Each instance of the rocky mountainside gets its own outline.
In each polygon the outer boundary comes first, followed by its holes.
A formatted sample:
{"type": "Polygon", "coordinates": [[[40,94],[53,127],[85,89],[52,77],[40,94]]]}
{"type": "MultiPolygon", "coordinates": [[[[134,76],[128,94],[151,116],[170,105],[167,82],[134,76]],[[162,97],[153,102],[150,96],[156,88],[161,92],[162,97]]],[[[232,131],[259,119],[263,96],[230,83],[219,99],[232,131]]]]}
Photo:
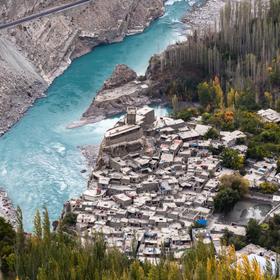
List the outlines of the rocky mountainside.
{"type": "MultiPolygon", "coordinates": [[[[164,10],[163,0],[95,0],[89,3],[63,12],[38,19],[0,32],[0,83],[5,76],[5,83],[1,83],[0,92],[1,116],[0,126],[1,132],[5,131],[19,119],[22,114],[32,103],[35,99],[41,96],[49,84],[68,67],[73,59],[88,52],[97,45],[120,41],[127,35],[143,31],[154,19],[162,15],[164,10]],[[7,49],[7,43],[9,51],[2,55],[2,49],[7,49]],[[10,63],[16,59],[19,63],[10,63]]],[[[48,8],[67,3],[73,2],[73,0],[23,0],[3,0],[0,6],[1,21],[8,21],[48,8]]]]}
{"type": "Polygon", "coordinates": [[[0,11],[1,19],[0,21],[4,21],[11,20],[23,17],[39,11],[45,8],[50,8],[56,5],[64,4],[69,2],[69,0],[2,0],[1,2],[0,11]]]}
{"type": "Polygon", "coordinates": [[[47,84],[37,72],[34,66],[16,47],[3,37],[0,37],[0,135],[4,133],[7,129],[12,126],[37,98],[42,96],[43,93],[47,86],[47,84]]]}

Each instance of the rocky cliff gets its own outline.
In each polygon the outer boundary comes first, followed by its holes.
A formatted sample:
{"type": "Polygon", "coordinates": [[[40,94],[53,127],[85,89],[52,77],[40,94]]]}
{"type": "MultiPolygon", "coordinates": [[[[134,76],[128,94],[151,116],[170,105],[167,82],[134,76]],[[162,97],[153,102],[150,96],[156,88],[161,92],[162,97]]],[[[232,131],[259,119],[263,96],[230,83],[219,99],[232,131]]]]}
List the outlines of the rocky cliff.
{"type": "Polygon", "coordinates": [[[17,48],[17,47],[4,38],[0,38],[0,135],[2,134],[17,121],[20,117],[32,104],[36,98],[41,97],[47,86],[47,84],[37,72],[34,66],[17,48]]]}
{"type": "Polygon", "coordinates": [[[125,112],[128,106],[139,106],[147,105],[151,103],[151,99],[149,98],[147,90],[149,89],[150,85],[149,80],[142,81],[138,78],[136,73],[126,65],[117,65],[111,77],[107,80],[105,82],[101,90],[97,94],[92,103],[84,114],[80,122],[76,123],[79,125],[92,122],[93,123],[101,120],[105,118],[119,114],[125,112]]]}
{"type": "MultiPolygon", "coordinates": [[[[95,0],[89,3],[63,12],[38,19],[1,32],[0,50],[7,48],[7,43],[9,51],[3,59],[1,50],[0,59],[0,83],[5,78],[5,82],[1,83],[0,92],[1,115],[0,126],[1,132],[5,131],[18,120],[22,113],[31,105],[34,100],[42,95],[46,88],[46,84],[49,84],[66,69],[73,59],[88,52],[97,45],[120,41],[127,35],[140,32],[149,25],[151,21],[163,14],[164,9],[163,0],[95,0]],[[16,56],[20,63],[10,64],[16,56]]],[[[3,0],[0,6],[1,21],[8,21],[37,12],[43,9],[71,2],[74,0],[3,0]]]]}

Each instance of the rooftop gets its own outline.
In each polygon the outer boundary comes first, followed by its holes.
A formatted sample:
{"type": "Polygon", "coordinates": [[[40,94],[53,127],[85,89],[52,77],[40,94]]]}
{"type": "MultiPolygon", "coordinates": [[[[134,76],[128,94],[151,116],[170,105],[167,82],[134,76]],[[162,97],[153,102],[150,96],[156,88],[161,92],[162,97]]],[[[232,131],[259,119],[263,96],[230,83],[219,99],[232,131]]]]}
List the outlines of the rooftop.
{"type": "Polygon", "coordinates": [[[119,126],[111,129],[106,132],[105,137],[112,137],[122,134],[126,132],[130,132],[134,130],[139,130],[141,127],[137,125],[121,125],[123,126],[119,126]]]}

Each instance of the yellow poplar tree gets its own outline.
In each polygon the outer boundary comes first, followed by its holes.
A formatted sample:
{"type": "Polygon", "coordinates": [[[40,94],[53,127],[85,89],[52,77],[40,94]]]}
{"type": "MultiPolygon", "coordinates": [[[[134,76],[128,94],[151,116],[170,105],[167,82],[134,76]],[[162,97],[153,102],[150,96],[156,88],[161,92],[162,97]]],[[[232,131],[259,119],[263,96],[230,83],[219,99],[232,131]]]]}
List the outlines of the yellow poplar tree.
{"type": "Polygon", "coordinates": [[[221,87],[219,78],[216,76],[213,81],[213,85],[215,93],[216,97],[215,95],[216,106],[217,108],[222,109],[224,106],[224,95],[223,91],[221,87]]]}
{"type": "Polygon", "coordinates": [[[230,108],[234,108],[235,106],[235,98],[236,92],[232,87],[227,94],[227,106],[230,108]]]}

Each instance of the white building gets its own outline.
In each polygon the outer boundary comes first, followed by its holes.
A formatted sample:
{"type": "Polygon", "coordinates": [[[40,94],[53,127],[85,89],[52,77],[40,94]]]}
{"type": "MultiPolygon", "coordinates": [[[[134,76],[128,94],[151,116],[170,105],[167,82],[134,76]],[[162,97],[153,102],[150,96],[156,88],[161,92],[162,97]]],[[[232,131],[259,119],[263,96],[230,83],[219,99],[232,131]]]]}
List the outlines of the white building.
{"type": "Polygon", "coordinates": [[[264,121],[269,122],[280,123],[280,113],[276,112],[275,110],[269,109],[263,110],[263,109],[258,111],[258,115],[263,118],[264,121]]]}

